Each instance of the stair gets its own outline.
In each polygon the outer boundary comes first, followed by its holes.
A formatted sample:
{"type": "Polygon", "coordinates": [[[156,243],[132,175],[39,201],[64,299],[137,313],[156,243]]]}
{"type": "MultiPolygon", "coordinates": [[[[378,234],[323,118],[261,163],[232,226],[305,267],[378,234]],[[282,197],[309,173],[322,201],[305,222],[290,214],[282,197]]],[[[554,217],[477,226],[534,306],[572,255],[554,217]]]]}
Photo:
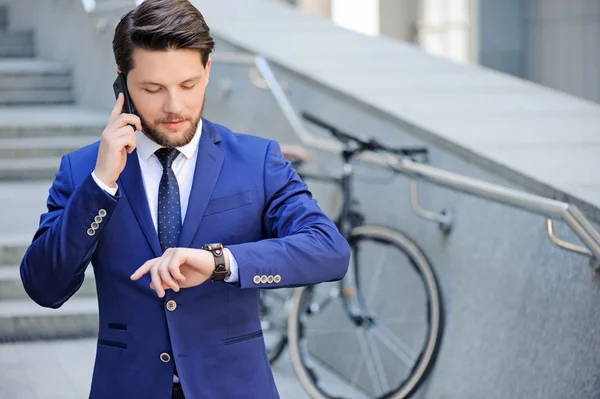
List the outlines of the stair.
{"type": "Polygon", "coordinates": [[[60,163],[61,156],[74,150],[98,140],[108,118],[106,113],[80,108],[76,106],[62,106],[49,105],[39,106],[0,107],[0,181],[47,180],[53,179],[60,163]]]}
{"type": "Polygon", "coordinates": [[[72,90],[72,81],[71,70],[66,66],[60,63],[34,59],[18,58],[2,58],[0,62],[0,106],[15,105],[58,104],[74,104],[74,96],[72,90]]]}
{"type": "Polygon", "coordinates": [[[10,58],[14,57],[16,58],[33,57],[35,56],[33,31],[4,31],[0,28],[0,57],[10,58]]]}
{"type": "MultiPolygon", "coordinates": [[[[29,298],[23,287],[22,281],[21,281],[19,265],[13,266],[0,266],[0,301],[5,301],[29,300],[29,298]]],[[[95,297],[96,293],[95,288],[95,280],[92,267],[89,267],[86,271],[84,282],[76,294],[71,298],[91,297],[95,297]]]]}
{"type": "Polygon", "coordinates": [[[20,278],[19,267],[20,262],[31,239],[30,236],[21,235],[17,236],[0,237],[0,343],[5,342],[45,339],[91,337],[97,336],[98,314],[94,275],[91,265],[86,271],[84,282],[76,294],[58,309],[43,308],[31,300],[25,292],[20,278]]]}
{"type": "Polygon", "coordinates": [[[25,292],[20,278],[19,265],[38,225],[40,213],[45,212],[45,202],[62,155],[98,140],[109,116],[108,112],[86,109],[76,104],[71,67],[62,63],[35,58],[34,32],[10,28],[10,7],[0,4],[0,204],[0,225],[5,227],[0,233],[0,342],[77,337],[93,337],[97,335],[98,314],[94,275],[91,266],[87,270],[82,288],[59,309],[43,308],[31,300],[25,292]]]}
{"type": "Polygon", "coordinates": [[[0,301],[0,342],[9,342],[29,340],[92,337],[97,336],[98,326],[97,303],[96,298],[72,298],[59,309],[43,308],[28,299],[0,301]]]}
{"type": "Polygon", "coordinates": [[[75,150],[91,143],[98,139],[93,136],[58,136],[54,137],[33,137],[11,138],[5,139],[0,137],[0,160],[10,160],[38,158],[58,158],[64,154],[75,150]]]}
{"type": "Polygon", "coordinates": [[[8,6],[6,5],[0,5],[0,32],[4,32],[8,30],[8,6]]]}

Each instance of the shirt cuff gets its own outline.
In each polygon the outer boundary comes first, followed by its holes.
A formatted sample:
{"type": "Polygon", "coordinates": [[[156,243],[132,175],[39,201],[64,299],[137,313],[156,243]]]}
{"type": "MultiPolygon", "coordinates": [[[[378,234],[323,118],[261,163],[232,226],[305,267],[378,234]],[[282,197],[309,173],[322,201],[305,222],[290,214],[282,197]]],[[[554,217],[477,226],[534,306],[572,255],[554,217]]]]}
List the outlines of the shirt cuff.
{"type": "Polygon", "coordinates": [[[229,277],[227,277],[224,281],[228,283],[237,283],[239,280],[239,276],[238,272],[239,268],[238,264],[235,258],[228,248],[224,248],[224,250],[229,256],[229,260],[230,260],[229,264],[231,273],[229,277]]]}
{"type": "Polygon", "coordinates": [[[95,171],[92,171],[92,176],[98,186],[108,193],[113,196],[115,196],[118,190],[118,186],[115,182],[115,186],[111,188],[98,179],[96,175],[95,176],[95,171]]]}

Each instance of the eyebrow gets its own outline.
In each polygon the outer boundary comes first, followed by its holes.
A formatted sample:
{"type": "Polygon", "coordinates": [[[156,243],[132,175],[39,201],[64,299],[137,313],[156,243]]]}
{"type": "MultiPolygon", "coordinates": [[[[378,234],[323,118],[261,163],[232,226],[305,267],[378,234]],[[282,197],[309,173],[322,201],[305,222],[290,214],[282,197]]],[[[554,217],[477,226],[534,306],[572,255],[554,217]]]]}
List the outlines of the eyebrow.
{"type": "MultiPolygon", "coordinates": [[[[146,80],[142,80],[142,81],[137,82],[142,85],[148,85],[163,86],[162,84],[146,80]]],[[[202,76],[203,75],[199,75],[194,77],[184,80],[186,81],[181,82],[180,85],[194,81],[199,80],[202,76]]]]}

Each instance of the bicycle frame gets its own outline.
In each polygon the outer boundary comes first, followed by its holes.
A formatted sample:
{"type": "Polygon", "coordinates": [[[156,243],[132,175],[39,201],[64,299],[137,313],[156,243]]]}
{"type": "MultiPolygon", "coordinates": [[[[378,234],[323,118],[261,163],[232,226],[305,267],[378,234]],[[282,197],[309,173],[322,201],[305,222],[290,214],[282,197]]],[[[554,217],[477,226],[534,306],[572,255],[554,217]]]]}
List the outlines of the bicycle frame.
{"type": "MultiPolygon", "coordinates": [[[[361,213],[353,208],[354,201],[352,184],[354,175],[354,169],[351,162],[355,155],[349,148],[341,154],[343,158],[342,177],[336,177],[298,172],[301,178],[335,184],[340,186],[342,190],[342,205],[340,213],[334,222],[345,239],[350,242],[351,233],[353,228],[362,224],[364,219],[361,213]]],[[[341,294],[345,310],[349,318],[358,325],[362,324],[370,320],[367,313],[365,304],[358,286],[359,271],[355,259],[351,259],[348,271],[345,275],[338,283],[338,291],[332,291],[321,307],[341,294]]],[[[353,256],[357,255],[353,251],[353,256]]]]}

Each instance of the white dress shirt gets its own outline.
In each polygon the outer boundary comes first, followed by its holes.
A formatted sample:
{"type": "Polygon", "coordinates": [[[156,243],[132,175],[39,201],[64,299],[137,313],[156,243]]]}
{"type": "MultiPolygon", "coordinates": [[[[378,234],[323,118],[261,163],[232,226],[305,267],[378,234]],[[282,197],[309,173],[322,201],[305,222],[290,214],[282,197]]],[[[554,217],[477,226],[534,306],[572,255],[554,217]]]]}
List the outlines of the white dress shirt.
{"type": "MultiPolygon", "coordinates": [[[[163,167],[154,152],[163,147],[149,139],[142,131],[136,131],[136,148],[145,192],[154,226],[157,232],[158,208],[158,190],[163,171],[163,167]]],[[[199,143],[202,130],[202,120],[200,120],[195,136],[187,145],[177,148],[180,153],[171,165],[177,179],[180,195],[182,224],[186,216],[194,175],[199,143]]],[[[225,281],[229,283],[234,283],[238,281],[238,264],[231,252],[225,247],[225,251],[229,257],[231,275],[225,281]]],[[[91,173],[97,184],[107,192],[114,196],[119,186],[109,187],[98,179],[94,172],[91,173]]]]}

